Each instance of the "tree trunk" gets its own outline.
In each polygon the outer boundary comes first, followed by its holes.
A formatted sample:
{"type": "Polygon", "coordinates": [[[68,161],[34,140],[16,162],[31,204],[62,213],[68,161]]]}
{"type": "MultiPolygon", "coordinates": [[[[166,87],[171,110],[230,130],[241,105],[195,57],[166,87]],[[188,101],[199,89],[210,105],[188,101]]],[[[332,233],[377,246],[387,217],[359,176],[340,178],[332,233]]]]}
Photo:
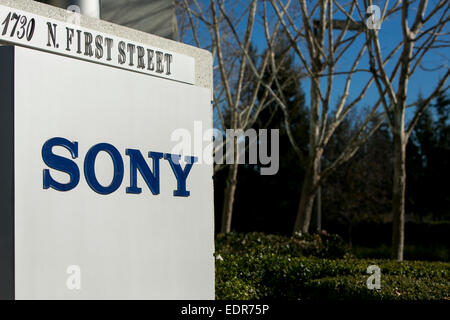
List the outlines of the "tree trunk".
{"type": "MultiPolygon", "coordinates": [[[[317,190],[316,199],[317,220],[317,230],[318,234],[321,234],[322,232],[322,189],[320,185],[317,190]]],[[[319,161],[319,175],[321,171],[321,164],[319,161]]]]}
{"type": "MultiPolygon", "coordinates": [[[[316,190],[315,186],[319,178],[319,164],[322,153],[321,149],[317,147],[319,135],[319,122],[320,100],[319,94],[320,90],[315,82],[320,80],[318,79],[311,78],[310,98],[311,104],[309,124],[309,141],[308,162],[303,183],[300,201],[293,233],[309,233],[309,229],[316,190]]],[[[320,61],[318,58],[314,58],[312,68],[314,73],[317,73],[320,68],[320,61]]]]}
{"type": "Polygon", "coordinates": [[[224,193],[224,199],[222,215],[221,229],[221,233],[228,233],[231,231],[231,227],[233,208],[237,183],[238,164],[235,160],[235,163],[229,166],[228,173],[226,181],[226,185],[224,193]]]}
{"type": "Polygon", "coordinates": [[[393,217],[392,251],[392,258],[398,261],[403,261],[404,253],[404,234],[405,212],[405,199],[406,177],[405,163],[406,155],[406,144],[404,130],[398,130],[401,132],[394,133],[394,170],[393,193],[392,203],[393,217]]]}
{"type": "Polygon", "coordinates": [[[313,206],[314,199],[314,195],[311,191],[311,184],[308,180],[312,179],[305,179],[303,184],[297,215],[293,232],[296,233],[308,233],[309,229],[309,225],[311,217],[313,206]]]}
{"type": "Polygon", "coordinates": [[[321,153],[316,155],[310,166],[308,166],[302,188],[301,196],[294,229],[294,233],[300,232],[303,233],[309,233],[309,229],[313,208],[314,201],[316,193],[316,189],[315,186],[319,178],[318,166],[321,153]]]}

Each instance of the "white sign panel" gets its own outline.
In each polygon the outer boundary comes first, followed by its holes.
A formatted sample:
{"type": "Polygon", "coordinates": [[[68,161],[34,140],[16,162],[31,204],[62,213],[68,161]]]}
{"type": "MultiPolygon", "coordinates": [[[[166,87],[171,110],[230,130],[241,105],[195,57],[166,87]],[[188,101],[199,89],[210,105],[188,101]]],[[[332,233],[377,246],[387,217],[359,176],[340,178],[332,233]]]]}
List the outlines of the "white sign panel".
{"type": "Polygon", "coordinates": [[[125,39],[82,27],[78,25],[59,21],[12,8],[0,5],[0,40],[11,43],[98,63],[191,84],[195,82],[195,60],[191,57],[141,44],[125,39]]]}
{"type": "MultiPolygon", "coordinates": [[[[209,90],[185,84],[20,47],[4,47],[0,49],[2,77],[0,88],[3,96],[2,115],[9,115],[7,101],[12,103],[14,122],[14,187],[14,298],[19,299],[214,299],[213,171],[211,161],[197,162],[196,154],[178,156],[170,153],[174,145],[170,133],[179,128],[193,129],[195,121],[201,121],[206,131],[213,125],[209,90]],[[8,82],[3,77],[14,79],[13,98],[8,100],[8,82]],[[13,77],[9,74],[7,61],[14,61],[13,77]]],[[[32,41],[44,40],[38,31],[39,22],[36,18],[36,34],[32,41]]],[[[2,7],[1,14],[7,13],[2,7]]]]}

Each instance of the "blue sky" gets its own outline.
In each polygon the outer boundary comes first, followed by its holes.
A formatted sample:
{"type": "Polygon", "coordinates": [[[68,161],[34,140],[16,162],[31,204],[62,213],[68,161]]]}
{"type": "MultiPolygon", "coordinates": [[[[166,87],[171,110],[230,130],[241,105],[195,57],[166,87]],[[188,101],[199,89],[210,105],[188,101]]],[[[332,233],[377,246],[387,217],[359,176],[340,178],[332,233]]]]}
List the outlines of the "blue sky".
{"type": "MultiPolygon", "coordinates": [[[[445,73],[450,64],[450,48],[439,48],[431,51],[426,55],[421,65],[427,69],[432,69],[435,71],[425,71],[418,67],[414,74],[410,79],[408,90],[408,103],[416,102],[419,93],[426,96],[433,91],[437,82],[445,73]]],[[[384,21],[379,32],[380,43],[383,55],[387,55],[402,39],[402,29],[400,23],[400,12],[384,21]]],[[[337,67],[338,70],[349,70],[359,49],[360,49],[366,37],[363,34],[356,43],[352,47],[342,58],[337,67]]],[[[355,74],[351,83],[349,101],[361,91],[370,77],[369,73],[362,72],[355,74]]],[[[346,79],[346,75],[339,76],[335,76],[333,95],[331,102],[332,106],[336,104],[340,95],[343,91],[346,79]]],[[[370,105],[379,99],[378,91],[374,83],[367,93],[366,97],[360,105],[370,105]]],[[[264,48],[266,40],[265,41],[264,32],[260,25],[256,25],[254,43],[259,48],[264,48]]],[[[368,69],[368,56],[366,52],[359,65],[362,69],[368,69]]],[[[302,81],[302,85],[307,96],[309,95],[310,80],[302,81]]],[[[399,57],[401,50],[393,57],[387,69],[390,70],[399,57]]],[[[410,10],[410,24],[415,13],[415,6],[411,5],[410,10]]],[[[341,14],[337,14],[334,19],[342,19],[345,17],[341,14]]],[[[356,12],[353,16],[356,20],[360,20],[356,12]]],[[[378,1],[381,7],[385,1],[378,1]]],[[[449,26],[443,32],[449,32],[449,26]]],[[[429,8],[432,6],[433,1],[430,1],[429,8]]],[[[303,45],[305,52],[307,46],[303,45]]],[[[301,60],[296,60],[299,64],[301,60]]],[[[449,36],[446,40],[450,40],[449,36]]]]}
{"type": "MultiPolygon", "coordinates": [[[[434,71],[425,71],[418,67],[414,74],[410,79],[407,98],[409,103],[416,101],[420,92],[425,97],[434,89],[437,82],[443,75],[449,66],[450,62],[450,48],[441,48],[430,51],[422,61],[422,65],[427,69],[431,69],[434,71]]],[[[379,32],[379,38],[383,56],[387,55],[402,38],[402,31],[400,23],[400,11],[384,21],[379,32]]],[[[361,35],[358,40],[354,44],[342,58],[336,68],[339,72],[349,70],[357,53],[365,40],[365,36],[361,35]]],[[[266,41],[263,28],[261,22],[261,15],[258,15],[252,39],[253,45],[257,47],[259,53],[262,53],[266,47],[266,41]]],[[[350,89],[350,95],[347,102],[350,102],[362,89],[370,77],[370,73],[362,72],[356,74],[353,78],[350,89]]],[[[331,100],[331,107],[335,106],[339,97],[342,93],[346,78],[345,74],[344,76],[335,76],[334,87],[331,100]]],[[[365,99],[358,104],[359,107],[365,107],[373,105],[379,98],[378,91],[374,83],[367,93],[365,99]]],[[[237,3],[236,1],[228,1],[227,11],[233,9],[236,14],[246,11],[244,7],[249,5],[249,2],[245,1],[237,3]]],[[[310,82],[308,78],[302,81],[302,86],[306,95],[308,104],[310,82]]],[[[368,69],[368,57],[367,50],[364,56],[360,63],[359,68],[368,69]]],[[[243,35],[246,24],[246,20],[244,17],[239,25],[235,26],[237,31],[243,35]]],[[[416,5],[412,4],[410,7],[410,16],[409,20],[411,25],[415,13],[416,5]]],[[[386,69],[389,71],[397,60],[401,51],[400,49],[386,69]]],[[[208,39],[206,28],[200,28],[201,35],[208,39]]],[[[345,16],[341,13],[334,15],[334,19],[343,19],[345,16]]],[[[384,5],[384,0],[373,1],[381,7],[384,5]]],[[[427,14],[435,1],[429,1],[427,14]]],[[[356,11],[353,15],[355,20],[361,20],[356,11]]],[[[301,47],[306,56],[306,47],[304,43],[301,43],[301,47]]],[[[268,13],[272,12],[270,3],[267,3],[268,13]]],[[[443,32],[450,32],[449,28],[447,25],[443,32]]],[[[258,12],[260,13],[263,5],[259,5],[258,12]]],[[[300,65],[300,60],[296,57],[296,62],[300,65]]],[[[209,3],[208,1],[203,3],[206,7],[209,3]]],[[[447,35],[446,41],[450,40],[447,35]]],[[[216,77],[219,76],[217,71],[216,77]]],[[[413,112],[412,108],[409,113],[413,112]]],[[[395,2],[391,1],[391,5],[395,2]]],[[[429,23],[433,23],[432,19],[429,23]]]]}

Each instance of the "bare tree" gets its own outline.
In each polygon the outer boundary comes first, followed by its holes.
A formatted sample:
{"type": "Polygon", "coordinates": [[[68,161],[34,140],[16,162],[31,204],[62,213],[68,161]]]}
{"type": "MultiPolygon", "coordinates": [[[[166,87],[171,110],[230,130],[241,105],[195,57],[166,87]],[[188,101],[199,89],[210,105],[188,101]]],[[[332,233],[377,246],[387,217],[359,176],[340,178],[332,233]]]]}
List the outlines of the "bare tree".
{"type": "MultiPolygon", "coordinates": [[[[427,0],[413,1],[395,1],[390,9],[386,3],[384,11],[400,10],[401,16],[398,20],[402,36],[399,42],[402,46],[400,54],[396,60],[392,60],[392,64],[386,65],[380,42],[378,30],[367,30],[367,44],[369,48],[370,68],[375,78],[376,85],[382,100],[382,104],[384,108],[388,125],[393,136],[394,146],[394,169],[392,203],[393,219],[392,258],[403,261],[404,241],[405,201],[406,173],[405,168],[406,146],[412,132],[420,117],[433,99],[438,96],[440,92],[447,90],[446,82],[450,74],[448,64],[439,67],[443,76],[436,81],[434,87],[426,98],[421,100],[420,104],[414,103],[407,105],[408,84],[411,78],[426,56],[434,50],[449,47],[448,32],[444,32],[449,20],[450,1],[433,1],[429,7],[427,0]],[[405,119],[408,106],[418,106],[410,121],[407,125],[405,119]],[[388,67],[393,71],[388,76],[388,67]],[[414,18],[409,20],[410,16],[414,18]]],[[[372,1],[368,0],[365,5],[372,5],[372,1]]]]}
{"type": "MultiPolygon", "coordinates": [[[[310,82],[310,97],[309,149],[307,155],[299,154],[300,162],[306,164],[306,172],[302,187],[301,196],[296,221],[294,227],[294,233],[299,232],[308,233],[310,224],[315,194],[327,177],[338,167],[353,156],[370,135],[377,130],[383,120],[382,113],[378,111],[382,99],[372,104],[365,118],[352,138],[335,161],[320,169],[320,163],[323,152],[334,133],[352,109],[356,107],[364,98],[374,81],[374,76],[369,74],[371,69],[359,67],[367,49],[367,43],[363,41],[366,28],[364,16],[361,12],[357,1],[350,1],[343,5],[337,0],[322,0],[311,2],[301,0],[289,10],[289,1],[271,0],[271,5],[290,40],[293,49],[307,72],[310,82]],[[359,81],[365,81],[362,89],[350,96],[350,86],[356,73],[369,75],[365,78],[359,77],[359,81]],[[342,89],[334,85],[337,77],[343,80],[344,85],[342,89]],[[337,107],[331,111],[331,102],[333,97],[338,97],[337,107]],[[359,19],[353,19],[355,11],[359,13],[359,19]],[[345,64],[340,63],[344,56],[347,61],[345,64]],[[335,19],[335,15],[345,18],[340,20],[335,19]]],[[[402,44],[398,44],[381,63],[386,64],[400,48],[402,44]]],[[[397,12],[395,8],[389,12],[385,12],[385,17],[397,12]]],[[[295,141],[290,141],[294,148],[299,151],[295,141]]],[[[285,107],[280,103],[281,108],[285,107]]]]}
{"type": "MultiPolygon", "coordinates": [[[[272,24],[272,29],[264,5],[264,10],[259,6],[257,0],[247,1],[237,1],[225,5],[225,1],[211,0],[208,6],[203,6],[196,0],[178,0],[178,6],[184,15],[183,23],[190,28],[193,41],[195,45],[211,50],[214,56],[215,83],[213,101],[218,120],[215,126],[225,133],[227,129],[244,131],[252,127],[262,110],[273,103],[274,99],[281,99],[270,88],[276,80],[277,73],[283,64],[284,59],[288,57],[288,50],[275,61],[274,50],[280,42],[280,23],[272,24]],[[266,35],[266,49],[258,63],[255,56],[250,53],[256,23],[261,23],[266,35]],[[264,76],[271,67],[270,78],[264,80],[264,76]],[[257,14],[259,8],[264,11],[257,14]],[[247,99],[242,99],[245,92],[247,99]],[[258,16],[263,18],[257,22],[258,16]],[[249,84],[253,86],[249,92],[249,84]]],[[[233,136],[232,163],[220,164],[215,164],[215,172],[228,166],[222,213],[221,233],[230,232],[235,194],[237,185],[237,177],[240,154],[238,136],[233,136]]],[[[226,158],[230,158],[228,147],[226,158]]],[[[294,73],[293,80],[299,77],[294,73]]],[[[279,87],[286,86],[282,82],[279,87]]]]}

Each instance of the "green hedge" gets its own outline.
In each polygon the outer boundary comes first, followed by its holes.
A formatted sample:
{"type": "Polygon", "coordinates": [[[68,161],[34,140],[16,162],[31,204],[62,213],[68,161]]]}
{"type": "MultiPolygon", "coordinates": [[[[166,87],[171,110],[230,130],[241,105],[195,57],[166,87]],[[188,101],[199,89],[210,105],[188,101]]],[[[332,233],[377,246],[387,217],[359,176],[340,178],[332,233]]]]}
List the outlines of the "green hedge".
{"type": "MultiPolygon", "coordinates": [[[[449,252],[449,248],[445,246],[441,245],[428,246],[412,245],[405,245],[404,250],[404,254],[405,260],[415,260],[438,261],[450,262],[449,252]]],[[[369,247],[353,246],[352,251],[356,257],[364,259],[370,258],[381,259],[389,259],[391,256],[391,246],[386,245],[382,245],[373,248],[369,247]]]]}
{"type": "Polygon", "coordinates": [[[279,255],[308,256],[335,258],[343,257],[349,253],[349,248],[342,238],[337,235],[331,235],[325,234],[320,236],[317,234],[292,237],[288,237],[276,235],[267,235],[263,233],[238,233],[218,234],[216,241],[216,249],[220,252],[226,254],[250,254],[254,253],[263,254],[275,253],[279,255]]]}
{"type": "Polygon", "coordinates": [[[290,238],[253,233],[251,234],[234,234],[218,237],[216,244],[216,299],[262,299],[266,298],[311,300],[324,299],[342,300],[381,299],[389,300],[396,299],[418,300],[449,299],[450,289],[450,263],[409,261],[400,263],[387,260],[354,259],[346,252],[338,236],[290,238]],[[366,283],[368,276],[366,272],[368,265],[377,264],[381,269],[381,290],[368,290],[366,283]],[[327,251],[339,259],[334,260],[323,257],[327,251]]]}
{"type": "MultiPolygon", "coordinates": [[[[420,222],[409,221],[405,223],[405,244],[408,245],[431,247],[438,245],[446,247],[450,247],[450,237],[447,236],[450,232],[450,221],[420,222]]],[[[351,240],[354,246],[377,247],[383,244],[389,246],[391,245],[392,237],[392,222],[368,221],[364,220],[354,224],[352,228],[351,240]]],[[[345,241],[349,243],[348,225],[344,223],[336,221],[328,221],[325,228],[330,232],[343,235],[345,241]]]]}

